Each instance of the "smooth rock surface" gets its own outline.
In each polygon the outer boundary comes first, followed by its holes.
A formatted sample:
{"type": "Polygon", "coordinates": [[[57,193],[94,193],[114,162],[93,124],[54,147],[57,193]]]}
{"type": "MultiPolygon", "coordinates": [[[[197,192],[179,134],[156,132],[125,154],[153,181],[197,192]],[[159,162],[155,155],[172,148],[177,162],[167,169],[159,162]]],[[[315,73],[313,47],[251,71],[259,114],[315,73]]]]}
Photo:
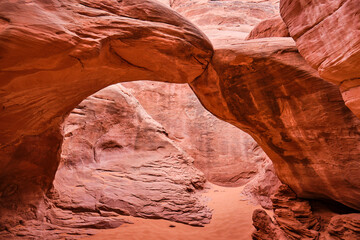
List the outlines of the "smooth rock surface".
{"type": "Polygon", "coordinates": [[[288,27],[290,34],[295,40],[300,53],[311,66],[318,70],[321,77],[340,86],[343,98],[347,106],[360,118],[360,99],[359,95],[360,81],[360,72],[359,68],[360,62],[360,4],[359,0],[335,0],[315,1],[283,0],[280,3],[280,10],[282,18],[288,27]]]}
{"type": "Polygon", "coordinates": [[[206,108],[220,118],[235,125],[251,134],[263,149],[273,162],[276,173],[281,181],[289,185],[299,197],[310,198],[330,198],[353,208],[360,209],[360,181],[358,177],[360,173],[360,169],[358,160],[360,152],[359,139],[360,141],[359,128],[360,120],[345,106],[337,87],[318,77],[317,72],[310,67],[299,54],[291,38],[264,38],[234,43],[230,45],[215,46],[216,50],[212,61],[204,74],[191,83],[193,89],[206,108]]]}
{"type": "Polygon", "coordinates": [[[12,214],[16,212],[26,218],[36,218],[36,210],[53,179],[59,162],[59,155],[62,138],[59,127],[65,116],[83,100],[90,95],[103,88],[116,82],[145,79],[175,82],[188,82],[200,75],[206,67],[212,55],[212,47],[206,36],[188,21],[164,5],[148,0],[105,0],[92,2],[80,0],[50,1],[21,1],[0,1],[0,112],[0,204],[1,218],[6,218],[12,225],[20,223],[12,214]]]}
{"type": "Polygon", "coordinates": [[[287,27],[283,21],[280,17],[275,17],[277,18],[268,19],[261,22],[257,25],[255,27],[249,34],[246,38],[246,40],[247,40],[270,37],[290,37],[287,27]]]}

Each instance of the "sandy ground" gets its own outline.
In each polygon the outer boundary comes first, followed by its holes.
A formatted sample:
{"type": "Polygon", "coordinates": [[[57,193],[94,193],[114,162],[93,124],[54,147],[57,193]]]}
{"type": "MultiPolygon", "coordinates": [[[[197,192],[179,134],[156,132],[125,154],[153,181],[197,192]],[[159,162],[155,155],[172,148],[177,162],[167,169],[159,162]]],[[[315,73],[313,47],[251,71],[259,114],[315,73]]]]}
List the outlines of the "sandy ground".
{"type": "Polygon", "coordinates": [[[208,205],[213,211],[213,217],[210,224],[203,227],[194,227],[187,225],[164,220],[156,220],[131,217],[123,217],[135,224],[125,225],[115,229],[105,230],[87,239],[93,239],[102,240],[106,239],[117,240],[201,240],[247,240],[251,239],[251,234],[254,230],[252,223],[252,212],[256,209],[261,207],[252,205],[242,199],[241,192],[243,187],[232,188],[222,187],[209,184],[210,189],[203,195],[209,200],[208,205]],[[176,227],[170,227],[171,224],[176,227]]]}

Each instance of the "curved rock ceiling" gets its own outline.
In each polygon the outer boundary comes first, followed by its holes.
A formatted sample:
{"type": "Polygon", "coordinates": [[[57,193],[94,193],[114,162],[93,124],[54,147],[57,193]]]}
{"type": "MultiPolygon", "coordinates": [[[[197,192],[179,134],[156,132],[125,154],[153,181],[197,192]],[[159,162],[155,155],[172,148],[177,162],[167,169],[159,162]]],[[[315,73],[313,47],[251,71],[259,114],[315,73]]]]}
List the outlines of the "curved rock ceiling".
{"type": "MultiPolygon", "coordinates": [[[[2,216],[16,209],[21,213],[16,203],[27,202],[35,205],[52,181],[59,161],[59,150],[62,139],[59,127],[65,116],[87,96],[107,86],[117,82],[147,79],[177,83],[189,83],[205,107],[216,116],[233,124],[251,134],[273,161],[277,173],[282,181],[290,186],[300,197],[333,199],[353,208],[360,209],[360,171],[359,156],[360,120],[345,106],[337,87],[320,78],[315,70],[309,67],[298,52],[292,38],[272,38],[244,41],[231,38],[225,34],[221,36],[227,43],[222,45],[217,37],[214,51],[210,42],[200,30],[177,13],[155,2],[138,0],[105,0],[93,2],[78,0],[0,2],[0,97],[0,159],[1,205],[4,210],[2,216]]],[[[27,215],[28,208],[22,213],[27,215]]],[[[294,35],[290,26],[290,35],[294,35]]]]}

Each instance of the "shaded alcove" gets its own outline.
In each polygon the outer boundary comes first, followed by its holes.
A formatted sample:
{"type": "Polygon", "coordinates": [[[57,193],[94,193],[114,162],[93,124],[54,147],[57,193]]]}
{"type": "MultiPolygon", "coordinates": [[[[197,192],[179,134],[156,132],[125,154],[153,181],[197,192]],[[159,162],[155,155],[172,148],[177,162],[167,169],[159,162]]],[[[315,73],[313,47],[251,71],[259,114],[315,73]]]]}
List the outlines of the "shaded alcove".
{"type": "MultiPolygon", "coordinates": [[[[271,162],[252,139],[240,130],[215,118],[204,110],[188,86],[162,83],[139,82],[135,84],[124,84],[128,89],[132,87],[134,91],[139,91],[145,101],[153,101],[154,109],[168,107],[168,112],[158,109],[163,114],[161,118],[168,127],[165,127],[157,122],[145,111],[137,100],[124,87],[119,84],[108,87],[90,96],[74,109],[66,119],[63,125],[64,139],[59,169],[55,176],[54,186],[49,195],[52,208],[46,214],[50,223],[67,228],[113,228],[125,222],[121,218],[121,214],[149,218],[161,218],[197,226],[210,223],[211,213],[201,199],[200,190],[204,188],[205,176],[193,167],[193,160],[204,168],[207,163],[202,159],[192,158],[184,146],[198,144],[201,139],[209,145],[213,142],[203,137],[204,131],[220,137],[219,141],[226,146],[217,146],[210,154],[218,154],[219,147],[224,147],[232,161],[226,161],[213,155],[207,172],[216,172],[218,166],[227,167],[241,177],[240,181],[234,181],[225,170],[217,173],[222,180],[214,179],[223,185],[238,186],[247,183],[267,165],[271,162]],[[197,110],[188,118],[166,119],[166,114],[178,114],[190,109],[197,110]],[[155,99],[145,93],[147,89],[154,92],[154,86],[157,87],[157,94],[165,95],[165,99],[155,99]],[[228,142],[223,141],[230,136],[223,135],[227,127],[235,136],[228,142]],[[174,136],[180,134],[190,138],[181,144],[179,139],[170,139],[174,136]],[[200,127],[195,133],[196,123],[205,124],[206,122],[212,126],[200,127]],[[175,106],[165,106],[182,98],[184,102],[179,102],[175,106]],[[78,215],[79,221],[71,220],[71,214],[78,215]],[[241,148],[231,152],[228,148],[236,147],[237,143],[241,148]],[[215,165],[211,165],[211,161],[219,161],[215,165]],[[193,135],[188,137],[189,129],[193,135]],[[193,121],[195,126],[188,126],[193,121]],[[171,132],[167,129],[173,125],[171,132]],[[176,99],[169,100],[166,96],[176,99]],[[179,128],[179,122],[184,125],[179,128]],[[196,140],[196,136],[202,138],[196,140]],[[241,156],[235,156],[243,152],[241,156]],[[174,107],[178,109],[176,113],[174,107]],[[240,162],[245,161],[245,165],[240,162]]],[[[271,193],[270,185],[274,183],[269,178],[263,187],[271,193]]],[[[256,202],[256,193],[247,192],[256,202]]],[[[244,220],[250,225],[250,217],[244,220]]],[[[200,145],[199,151],[203,150],[200,145]]]]}

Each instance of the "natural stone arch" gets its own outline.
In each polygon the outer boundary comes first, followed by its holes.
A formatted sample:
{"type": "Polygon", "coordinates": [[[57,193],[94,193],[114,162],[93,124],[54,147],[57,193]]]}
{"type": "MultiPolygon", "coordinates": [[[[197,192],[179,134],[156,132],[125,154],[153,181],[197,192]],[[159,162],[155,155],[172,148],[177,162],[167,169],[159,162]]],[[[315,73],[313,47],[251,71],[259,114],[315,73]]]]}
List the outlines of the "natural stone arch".
{"type": "Polygon", "coordinates": [[[116,82],[145,79],[174,82],[188,82],[207,109],[220,118],[245,130],[257,140],[273,161],[280,179],[291,186],[300,197],[323,197],[333,199],[358,209],[359,189],[358,173],[359,139],[358,120],[345,106],[337,89],[320,78],[304,61],[298,53],[294,43],[290,38],[243,41],[216,47],[215,55],[209,65],[213,52],[211,44],[199,30],[177,14],[161,5],[148,1],[132,0],[117,2],[108,0],[90,4],[82,1],[69,0],[61,4],[54,0],[51,4],[19,2],[18,12],[11,12],[16,3],[1,3],[0,8],[4,17],[0,36],[2,59],[0,66],[2,70],[0,132],[3,137],[1,142],[2,192],[7,202],[31,201],[39,199],[48,186],[56,169],[56,161],[61,139],[58,127],[66,113],[70,111],[83,99],[96,91],[116,82]],[[15,192],[25,192],[29,194],[24,199],[15,192]],[[74,23],[72,19],[78,19],[78,24],[74,23]],[[29,18],[17,18],[21,15],[29,18]]]}
{"type": "Polygon", "coordinates": [[[215,46],[215,52],[212,61],[204,74],[191,83],[192,88],[208,110],[220,118],[238,127],[248,133],[256,140],[273,162],[277,175],[282,182],[288,184],[296,193],[299,197],[310,198],[326,198],[335,200],[353,208],[359,209],[360,185],[357,176],[360,170],[358,160],[360,147],[358,143],[360,139],[358,126],[360,121],[345,105],[337,88],[319,77],[316,71],[311,68],[299,54],[293,41],[289,38],[267,38],[248,41],[243,41],[223,46],[215,46]]]}
{"type": "Polygon", "coordinates": [[[45,2],[35,1],[1,2],[0,7],[0,14],[4,20],[1,24],[0,51],[2,58],[0,65],[1,75],[0,151],[2,211],[2,216],[12,218],[14,210],[21,214],[29,215],[27,207],[22,210],[16,208],[24,202],[34,206],[34,215],[44,192],[49,188],[57,167],[62,136],[59,127],[66,115],[86,97],[109,85],[123,81],[148,79],[173,82],[188,82],[199,76],[205,69],[212,55],[212,46],[208,39],[192,24],[165,6],[152,1],[132,0],[116,1],[108,0],[91,3],[77,0],[59,1],[54,0],[45,2]]]}

